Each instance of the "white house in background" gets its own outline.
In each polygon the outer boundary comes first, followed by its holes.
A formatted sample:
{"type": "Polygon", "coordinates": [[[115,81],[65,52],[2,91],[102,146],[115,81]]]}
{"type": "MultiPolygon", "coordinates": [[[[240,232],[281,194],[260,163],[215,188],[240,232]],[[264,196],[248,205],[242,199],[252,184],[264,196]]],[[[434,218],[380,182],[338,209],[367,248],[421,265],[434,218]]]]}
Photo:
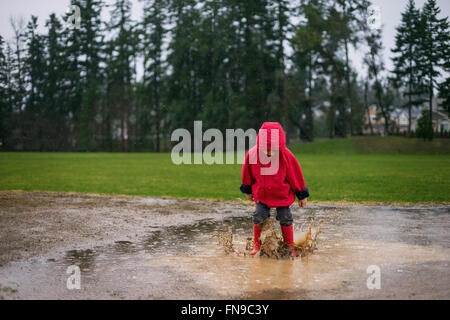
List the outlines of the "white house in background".
{"type": "MultiPolygon", "coordinates": [[[[443,100],[434,98],[432,105],[432,116],[434,131],[437,132],[448,132],[450,129],[450,122],[448,114],[440,105],[443,100]]],[[[365,128],[363,131],[364,134],[371,134],[369,123],[369,117],[372,124],[374,134],[381,135],[385,135],[384,120],[383,118],[377,116],[380,112],[374,104],[369,107],[369,112],[365,114],[365,128]]],[[[392,129],[396,132],[401,133],[406,133],[408,130],[409,115],[407,109],[396,108],[390,115],[392,129]]],[[[416,132],[418,120],[421,116],[423,109],[428,110],[429,106],[427,101],[420,106],[411,108],[411,130],[416,132]]]]}
{"type": "MultiPolygon", "coordinates": [[[[408,109],[402,109],[396,108],[391,114],[391,120],[394,126],[394,131],[398,133],[404,133],[408,132],[409,114],[408,109]]],[[[417,122],[421,115],[421,107],[411,107],[411,131],[415,131],[417,127],[417,122]]]]}
{"type": "MultiPolygon", "coordinates": [[[[448,132],[450,129],[450,121],[449,116],[447,111],[442,108],[441,104],[443,100],[444,99],[433,99],[432,106],[432,116],[434,131],[442,133],[443,132],[448,132]]],[[[429,106],[428,104],[424,104],[428,111],[429,106]]]]}
{"type": "MultiPolygon", "coordinates": [[[[444,99],[437,98],[433,98],[432,103],[432,119],[434,132],[440,132],[438,133],[447,132],[450,130],[450,121],[448,113],[441,105],[444,99]]],[[[425,108],[425,110],[429,111],[429,102],[424,102],[421,107],[421,111],[425,108]]],[[[413,128],[417,129],[417,125],[413,128]]],[[[420,113],[419,118],[421,117],[421,112],[420,113]]]]}
{"type": "Polygon", "coordinates": [[[363,134],[368,135],[372,134],[372,132],[370,128],[370,124],[372,126],[373,134],[380,135],[385,135],[385,125],[384,127],[385,122],[383,117],[379,116],[380,110],[378,110],[376,105],[372,105],[368,107],[368,112],[365,113],[365,126],[363,130],[363,134]]]}

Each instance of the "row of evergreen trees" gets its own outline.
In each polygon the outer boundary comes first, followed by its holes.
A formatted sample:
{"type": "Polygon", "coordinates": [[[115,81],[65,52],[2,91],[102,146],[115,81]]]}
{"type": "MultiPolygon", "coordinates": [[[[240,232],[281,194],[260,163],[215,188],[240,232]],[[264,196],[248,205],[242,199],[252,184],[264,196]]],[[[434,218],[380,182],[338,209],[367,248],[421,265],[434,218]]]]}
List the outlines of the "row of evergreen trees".
{"type": "Polygon", "coordinates": [[[54,13],[45,21],[46,33],[37,32],[38,19],[32,16],[27,25],[19,19],[11,20],[14,38],[7,42],[0,36],[0,142],[3,150],[98,151],[157,151],[168,150],[171,130],[181,127],[192,130],[194,120],[203,120],[203,128],[258,128],[263,121],[280,121],[291,139],[300,135],[301,139],[312,140],[320,131],[331,137],[361,134],[364,127],[364,117],[370,103],[378,104],[388,129],[392,105],[404,100],[407,109],[439,91],[448,101],[449,80],[437,84],[440,71],[449,72],[448,24],[446,19],[438,19],[439,10],[434,0],[428,0],[422,11],[415,8],[411,0],[398,29],[394,76],[389,78],[384,71],[382,54],[381,31],[371,29],[368,23],[370,1],[366,0],[245,0],[144,0],[144,10],[139,21],[132,20],[130,0],[117,0],[111,7],[98,0],[71,0],[72,4],[79,7],[81,15],[79,28],[69,27],[70,14],[60,20],[54,13]],[[349,55],[351,48],[368,48],[364,61],[369,71],[367,76],[353,68],[349,55]],[[326,115],[324,123],[315,121],[314,110],[320,110],[326,115]],[[109,12],[109,20],[103,21],[104,12],[109,12]],[[400,91],[407,99],[401,99],[400,91]]]}
{"type": "MultiPolygon", "coordinates": [[[[396,55],[393,59],[394,67],[392,81],[396,86],[401,88],[406,99],[405,104],[409,112],[409,118],[411,119],[411,110],[414,105],[421,105],[425,101],[429,102],[428,118],[430,127],[432,116],[432,100],[437,88],[440,97],[444,99],[444,107],[450,112],[450,32],[447,18],[439,19],[440,10],[436,5],[436,0],[427,1],[422,10],[417,9],[413,0],[409,0],[406,10],[402,14],[401,24],[397,27],[396,44],[392,51],[396,55]],[[436,82],[441,76],[441,71],[445,72],[447,76],[446,80],[440,83],[436,82]]],[[[411,121],[410,120],[407,132],[411,133],[411,121]]]]}

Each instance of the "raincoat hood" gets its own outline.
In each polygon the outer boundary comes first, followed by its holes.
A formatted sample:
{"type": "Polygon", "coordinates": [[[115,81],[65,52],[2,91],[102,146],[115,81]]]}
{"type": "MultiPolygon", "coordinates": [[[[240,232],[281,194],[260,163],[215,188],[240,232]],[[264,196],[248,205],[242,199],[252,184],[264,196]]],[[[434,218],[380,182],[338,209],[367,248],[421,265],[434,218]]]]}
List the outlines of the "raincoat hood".
{"type": "Polygon", "coordinates": [[[283,129],[279,122],[265,122],[261,127],[258,133],[257,138],[257,149],[263,148],[263,150],[277,150],[284,151],[286,147],[286,137],[283,129]]]}

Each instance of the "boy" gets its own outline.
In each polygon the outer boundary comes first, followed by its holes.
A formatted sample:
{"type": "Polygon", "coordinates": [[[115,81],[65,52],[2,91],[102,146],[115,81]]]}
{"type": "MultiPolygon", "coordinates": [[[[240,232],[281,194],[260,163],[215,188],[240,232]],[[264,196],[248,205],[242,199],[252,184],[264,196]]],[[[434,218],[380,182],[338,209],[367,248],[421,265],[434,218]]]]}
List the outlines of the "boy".
{"type": "MultiPolygon", "coordinates": [[[[256,146],[250,149],[246,155],[242,170],[242,184],[240,189],[248,198],[256,203],[256,209],[252,217],[254,225],[254,247],[250,254],[254,255],[260,250],[261,244],[260,238],[261,230],[258,225],[269,217],[270,208],[276,208],[277,212],[276,218],[280,223],[284,241],[293,248],[294,239],[293,232],[293,219],[290,207],[295,200],[295,195],[299,200],[298,204],[301,208],[305,207],[307,203],[306,199],[309,195],[309,191],[306,187],[300,165],[290,150],[287,149],[285,145],[286,141],[285,134],[280,124],[276,122],[265,122],[262,126],[258,133],[256,146]]],[[[295,256],[294,248],[291,255],[295,256]]]]}

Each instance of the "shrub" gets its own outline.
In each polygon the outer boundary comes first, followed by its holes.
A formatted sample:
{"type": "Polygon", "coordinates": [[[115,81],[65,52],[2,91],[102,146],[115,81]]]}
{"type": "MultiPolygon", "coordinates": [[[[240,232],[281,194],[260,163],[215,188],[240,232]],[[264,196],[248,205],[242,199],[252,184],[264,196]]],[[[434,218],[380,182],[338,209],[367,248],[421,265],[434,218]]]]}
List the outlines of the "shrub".
{"type": "Polygon", "coordinates": [[[418,120],[418,126],[416,132],[417,137],[420,138],[431,141],[433,139],[433,135],[434,135],[432,122],[428,110],[424,109],[422,111],[422,115],[418,120]]]}

